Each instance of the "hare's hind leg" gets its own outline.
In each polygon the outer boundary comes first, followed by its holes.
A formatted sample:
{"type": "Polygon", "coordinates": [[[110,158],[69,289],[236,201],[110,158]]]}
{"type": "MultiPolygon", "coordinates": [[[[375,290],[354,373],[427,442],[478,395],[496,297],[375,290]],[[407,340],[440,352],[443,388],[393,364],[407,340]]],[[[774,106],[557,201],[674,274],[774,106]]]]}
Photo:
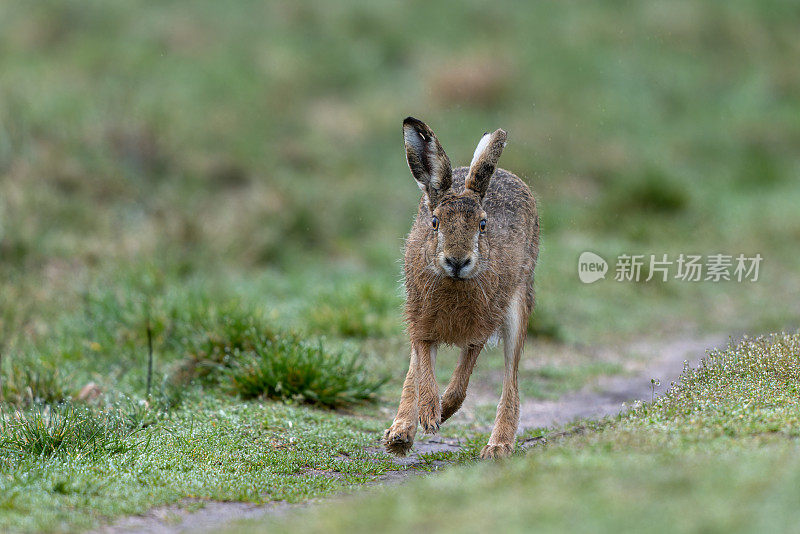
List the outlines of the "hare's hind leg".
{"type": "Polygon", "coordinates": [[[441,403],[442,409],[442,422],[444,422],[459,410],[465,398],[470,377],[473,371],[477,358],[483,347],[482,343],[481,345],[469,345],[462,349],[458,362],[448,385],[442,397],[441,403]]]}
{"type": "Polygon", "coordinates": [[[494,427],[488,443],[481,452],[481,458],[494,458],[508,456],[513,451],[520,414],[520,403],[518,389],[518,368],[526,334],[526,327],[530,308],[528,303],[527,288],[521,286],[516,292],[510,303],[503,331],[505,368],[501,398],[499,403],[494,427]]]}
{"type": "Polygon", "coordinates": [[[416,347],[412,342],[409,368],[403,386],[397,414],[390,428],[385,431],[383,440],[386,450],[390,453],[401,456],[406,455],[412,446],[417,427],[418,415],[418,396],[419,392],[418,377],[418,359],[416,347]]]}

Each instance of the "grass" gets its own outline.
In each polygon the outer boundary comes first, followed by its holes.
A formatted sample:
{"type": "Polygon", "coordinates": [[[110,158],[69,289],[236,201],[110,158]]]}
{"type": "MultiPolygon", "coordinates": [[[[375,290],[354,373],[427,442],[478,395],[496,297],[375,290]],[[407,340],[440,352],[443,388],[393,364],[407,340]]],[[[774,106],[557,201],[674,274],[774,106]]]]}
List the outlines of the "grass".
{"type": "Polygon", "coordinates": [[[60,454],[44,458],[28,453],[5,456],[0,484],[2,499],[1,514],[3,523],[16,530],[43,532],[86,529],[116,516],[143,513],[152,507],[188,498],[258,502],[277,500],[296,502],[327,495],[360,485],[394,467],[382,455],[365,451],[364,447],[373,443],[379,426],[373,421],[339,415],[328,411],[278,403],[245,403],[206,397],[187,410],[174,410],[168,419],[140,430],[134,440],[126,439],[124,448],[113,452],[94,449],[90,454],[81,452],[81,448],[62,447],[60,454]],[[336,473],[336,476],[310,476],[311,469],[336,473]]]}
{"type": "Polygon", "coordinates": [[[314,344],[293,339],[280,339],[255,349],[254,354],[237,363],[230,374],[231,388],[244,398],[266,397],[276,399],[287,398],[333,408],[374,399],[379,389],[386,383],[386,379],[372,377],[366,369],[362,354],[356,353],[329,353],[320,341],[314,344]]]}
{"type": "Polygon", "coordinates": [[[400,299],[393,295],[391,289],[363,282],[337,287],[324,293],[312,301],[307,312],[306,325],[311,332],[351,338],[381,337],[395,335],[401,331],[401,324],[398,320],[401,303],[400,299]]]}
{"type": "Polygon", "coordinates": [[[10,413],[3,413],[0,419],[0,448],[5,460],[11,455],[59,456],[74,456],[116,454],[125,452],[136,447],[137,443],[133,438],[141,426],[137,418],[127,417],[115,411],[98,412],[91,409],[70,404],[37,406],[27,410],[10,413]]]}
{"type": "Polygon", "coordinates": [[[591,383],[592,379],[602,376],[620,375],[625,373],[623,366],[616,362],[592,362],[587,364],[549,365],[544,365],[535,369],[522,371],[520,375],[521,386],[520,390],[526,398],[555,399],[568,392],[578,390],[587,383],[591,383]]]}
{"type": "Polygon", "coordinates": [[[562,329],[562,324],[557,317],[552,314],[547,306],[543,306],[541,300],[536,303],[534,312],[530,317],[527,326],[528,334],[536,338],[557,341],[565,341],[565,335],[562,329]]]}
{"type": "Polygon", "coordinates": [[[698,368],[685,370],[678,384],[655,403],[637,408],[632,420],[636,422],[646,421],[648,425],[660,425],[666,429],[704,438],[757,436],[775,433],[788,437],[798,437],[800,399],[797,394],[800,383],[800,335],[774,335],[752,339],[746,338],[739,344],[724,351],[714,351],[703,360],[698,368]]]}
{"type": "Polygon", "coordinates": [[[621,417],[587,425],[583,430],[549,438],[546,443],[507,461],[451,470],[438,477],[412,481],[403,491],[383,490],[283,520],[240,524],[231,531],[247,532],[265,528],[279,532],[369,532],[379,523],[389,532],[405,532],[421,523],[433,531],[481,532],[490,527],[512,532],[543,531],[550,532],[577,531],[610,532],[639,529],[662,532],[728,531],[747,532],[792,528],[798,518],[795,503],[800,467],[797,459],[798,407],[797,385],[800,368],[800,334],[783,334],[742,340],[722,351],[712,351],[696,369],[686,367],[678,384],[652,403],[640,403],[621,417]]]}
{"type": "Polygon", "coordinates": [[[59,403],[70,398],[69,386],[69,379],[54,363],[33,358],[25,358],[18,361],[13,359],[8,365],[9,371],[3,374],[3,379],[0,385],[0,399],[14,405],[31,405],[45,403],[59,403]]]}
{"type": "Polygon", "coordinates": [[[184,382],[195,380],[218,382],[223,375],[222,371],[231,367],[246,354],[278,339],[280,335],[257,310],[250,309],[235,301],[220,307],[212,306],[191,310],[188,316],[181,317],[171,326],[172,334],[167,342],[174,351],[184,354],[178,365],[176,380],[184,382]]]}
{"type": "Polygon", "coordinates": [[[15,341],[3,359],[3,418],[0,424],[0,484],[4,496],[0,506],[0,522],[10,529],[35,532],[89,528],[120,515],[146,512],[150,507],[191,498],[264,502],[275,498],[294,502],[327,495],[373,479],[391,467],[384,456],[362,450],[372,443],[382,423],[293,404],[297,401],[339,408],[374,400],[383,382],[380,369],[352,346],[291,335],[262,307],[256,305],[229,283],[215,289],[204,282],[200,291],[190,278],[169,288],[141,266],[109,287],[101,284],[84,293],[71,313],[63,312],[47,327],[47,336],[15,341]],[[148,360],[147,322],[151,325],[155,368],[151,396],[145,398],[148,360]],[[92,382],[99,391],[97,398],[78,399],[79,390],[92,382]],[[264,399],[285,399],[289,405],[264,399]],[[241,397],[260,399],[242,403],[241,397]],[[335,474],[303,476],[311,472],[335,474]]]}

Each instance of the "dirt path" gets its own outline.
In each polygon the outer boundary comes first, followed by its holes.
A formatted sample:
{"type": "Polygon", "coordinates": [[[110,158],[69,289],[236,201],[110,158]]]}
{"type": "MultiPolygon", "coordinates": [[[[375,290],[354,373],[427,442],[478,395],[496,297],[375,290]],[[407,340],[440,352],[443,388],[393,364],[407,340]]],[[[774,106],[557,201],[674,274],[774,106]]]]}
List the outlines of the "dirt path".
{"type": "MultiPolygon", "coordinates": [[[[617,414],[624,408],[624,404],[639,400],[648,400],[668,390],[671,381],[677,380],[687,360],[693,367],[705,354],[707,349],[723,346],[727,340],[720,335],[699,338],[664,341],[642,341],[619,348],[589,349],[589,357],[614,359],[614,354],[637,355],[623,358],[626,373],[621,376],[603,377],[579,391],[567,394],[555,400],[524,400],[521,410],[520,433],[532,429],[560,426],[578,419],[596,419],[617,414]],[[656,379],[659,383],[654,388],[651,379],[656,379]],[[594,353],[597,349],[607,354],[594,353]]],[[[97,531],[104,533],[146,533],[169,534],[189,532],[208,532],[236,520],[279,515],[293,509],[314,504],[291,505],[284,503],[272,503],[264,505],[230,502],[207,502],[198,511],[186,512],[187,503],[154,509],[144,515],[127,517],[97,531]]],[[[419,438],[410,456],[395,459],[394,463],[400,467],[411,467],[423,463],[419,455],[434,452],[460,449],[458,440],[433,436],[419,438]]],[[[454,420],[464,422],[474,420],[475,410],[482,405],[497,403],[496,392],[477,385],[454,420]]],[[[388,474],[375,482],[379,484],[398,483],[421,472],[416,470],[397,471],[388,474]]]]}
{"type": "Polygon", "coordinates": [[[696,366],[708,349],[724,345],[727,339],[717,335],[716,337],[651,343],[639,342],[628,348],[644,357],[640,360],[628,362],[626,376],[603,377],[596,384],[577,392],[568,394],[554,401],[529,400],[522,404],[520,425],[521,429],[528,429],[563,425],[577,419],[595,419],[618,414],[623,408],[623,404],[638,400],[649,401],[655,396],[663,394],[670,387],[670,383],[678,379],[686,360],[690,366],[696,366]],[[651,383],[653,379],[657,381],[658,386],[651,383]]]}

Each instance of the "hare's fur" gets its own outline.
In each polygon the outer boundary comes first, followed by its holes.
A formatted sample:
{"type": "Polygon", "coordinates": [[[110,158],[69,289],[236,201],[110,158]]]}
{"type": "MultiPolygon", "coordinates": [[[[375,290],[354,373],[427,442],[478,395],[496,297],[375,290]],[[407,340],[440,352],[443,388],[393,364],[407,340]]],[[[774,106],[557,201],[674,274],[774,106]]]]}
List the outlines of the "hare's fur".
{"type": "Polygon", "coordinates": [[[538,255],[539,223],[535,201],[527,185],[513,173],[495,168],[507,135],[501,130],[483,136],[477,148],[470,166],[451,169],[449,160],[430,128],[417,119],[409,118],[404,121],[404,134],[409,167],[423,192],[416,218],[406,242],[404,261],[406,298],[405,315],[411,342],[411,358],[396,418],[383,437],[387,451],[405,455],[412,446],[418,421],[425,432],[436,433],[441,424],[459,409],[465,397],[470,376],[480,351],[493,334],[500,333],[504,343],[505,367],[503,389],[491,438],[481,454],[484,458],[506,456],[512,452],[519,418],[517,371],[529,317],[534,305],[533,274],[538,255]],[[434,370],[438,344],[458,345],[462,349],[455,371],[440,401],[434,370]],[[485,221],[485,231],[480,230],[481,221],[485,221]]]}

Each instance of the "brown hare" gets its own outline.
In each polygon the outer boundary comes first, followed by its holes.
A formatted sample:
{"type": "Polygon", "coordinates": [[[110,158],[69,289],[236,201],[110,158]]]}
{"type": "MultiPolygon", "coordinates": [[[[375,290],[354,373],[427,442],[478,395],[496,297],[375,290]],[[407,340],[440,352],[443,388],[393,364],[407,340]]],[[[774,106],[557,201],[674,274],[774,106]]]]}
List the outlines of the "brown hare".
{"type": "Polygon", "coordinates": [[[403,387],[397,415],[384,436],[385,447],[392,454],[405,455],[412,446],[418,421],[426,433],[436,433],[440,425],[460,408],[478,355],[489,338],[496,333],[503,337],[505,364],[503,387],[492,435],[480,454],[482,458],[504,457],[512,453],[519,419],[518,366],[526,334],[528,319],[534,305],[533,275],[538,256],[539,224],[535,201],[527,185],[514,174],[496,167],[506,141],[506,131],[498,130],[481,138],[469,167],[452,168],[449,160],[432,130],[417,118],[407,117],[402,124],[408,165],[423,194],[416,217],[405,245],[404,264],[406,298],[405,313],[411,345],[410,365],[403,387]],[[434,370],[437,349],[440,344],[458,345],[461,351],[455,370],[440,401],[434,370]]]}

